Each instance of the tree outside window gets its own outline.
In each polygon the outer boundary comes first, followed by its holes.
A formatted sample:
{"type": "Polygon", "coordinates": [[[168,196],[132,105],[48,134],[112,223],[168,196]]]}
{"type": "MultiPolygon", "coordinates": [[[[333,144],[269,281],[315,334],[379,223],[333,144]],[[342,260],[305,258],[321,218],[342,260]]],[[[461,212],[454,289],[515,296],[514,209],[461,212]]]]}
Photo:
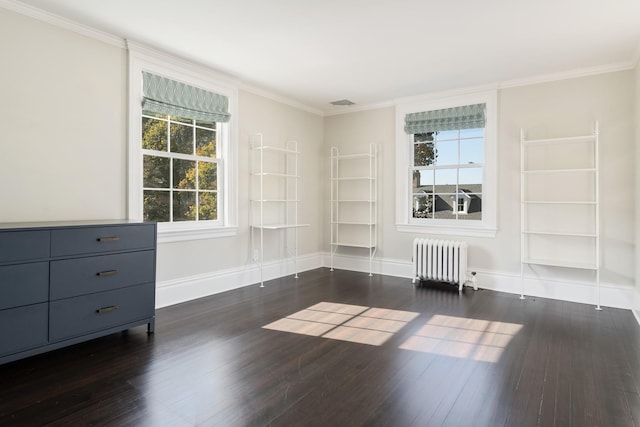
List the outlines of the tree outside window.
{"type": "Polygon", "coordinates": [[[142,119],[143,184],[143,212],[145,220],[161,222],[199,221],[218,220],[218,176],[220,159],[217,158],[216,143],[217,123],[152,113],[144,111],[142,119]]]}

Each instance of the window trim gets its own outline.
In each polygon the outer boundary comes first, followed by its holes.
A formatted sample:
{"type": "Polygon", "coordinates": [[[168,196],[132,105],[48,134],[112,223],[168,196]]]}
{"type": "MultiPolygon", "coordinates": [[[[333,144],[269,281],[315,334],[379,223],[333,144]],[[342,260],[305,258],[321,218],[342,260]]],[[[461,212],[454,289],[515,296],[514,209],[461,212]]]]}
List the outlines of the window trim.
{"type": "Polygon", "coordinates": [[[396,104],[396,229],[401,232],[461,236],[484,237],[495,237],[497,228],[497,90],[485,90],[465,93],[432,95],[396,104]],[[409,135],[405,133],[404,126],[405,118],[407,114],[474,104],[486,103],[485,148],[485,156],[483,164],[483,181],[482,220],[478,221],[431,219],[429,223],[413,221],[410,214],[411,208],[411,185],[410,162],[411,154],[409,140],[409,135]]]}
{"type": "Polygon", "coordinates": [[[158,243],[235,236],[238,231],[238,123],[237,118],[238,90],[236,82],[209,69],[138,44],[127,41],[129,62],[128,91],[129,96],[128,103],[128,166],[127,213],[129,219],[143,220],[143,185],[142,150],[140,146],[142,107],[142,71],[146,71],[218,93],[228,97],[231,118],[222,129],[226,143],[222,143],[219,147],[223,168],[220,178],[219,189],[222,193],[222,205],[221,218],[217,221],[158,223],[158,243]]]}

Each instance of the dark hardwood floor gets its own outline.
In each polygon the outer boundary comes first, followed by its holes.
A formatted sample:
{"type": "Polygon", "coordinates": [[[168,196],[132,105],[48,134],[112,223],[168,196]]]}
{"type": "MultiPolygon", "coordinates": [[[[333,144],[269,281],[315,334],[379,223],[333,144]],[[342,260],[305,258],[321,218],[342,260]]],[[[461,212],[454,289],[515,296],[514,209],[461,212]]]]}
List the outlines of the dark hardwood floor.
{"type": "Polygon", "coordinates": [[[158,310],[155,334],[148,336],[144,327],[0,366],[0,426],[72,425],[167,426],[624,426],[640,425],[640,329],[630,311],[608,308],[598,313],[593,306],[530,297],[521,302],[516,295],[467,288],[460,296],[455,288],[435,285],[413,288],[411,280],[352,272],[320,269],[302,273],[300,279],[286,278],[267,282],[264,288],[253,286],[158,310]]]}

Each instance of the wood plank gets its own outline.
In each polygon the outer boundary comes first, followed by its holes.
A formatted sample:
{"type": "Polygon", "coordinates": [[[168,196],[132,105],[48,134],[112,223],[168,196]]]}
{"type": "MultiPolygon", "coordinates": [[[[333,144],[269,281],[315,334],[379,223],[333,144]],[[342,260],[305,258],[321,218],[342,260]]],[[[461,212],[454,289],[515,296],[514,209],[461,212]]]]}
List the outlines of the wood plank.
{"type": "MultiPolygon", "coordinates": [[[[516,295],[466,289],[461,295],[454,286],[431,285],[414,287],[410,280],[355,272],[319,269],[303,273],[298,280],[288,277],[266,282],[264,287],[252,286],[157,310],[155,334],[148,336],[142,327],[0,366],[0,425],[214,425],[237,426],[252,425],[483,426],[521,425],[570,426],[605,425],[640,425],[640,328],[629,311],[608,308],[598,313],[592,306],[530,297],[521,302],[516,295]],[[373,345],[267,329],[262,327],[322,302],[353,305],[419,313],[403,325],[394,323],[387,341],[373,345]],[[484,345],[497,349],[495,360],[483,360],[484,345]],[[508,337],[504,330],[514,325],[521,328],[508,337]],[[430,343],[430,347],[410,346],[412,342],[430,343]]],[[[360,328],[389,327],[389,323],[338,316],[311,316],[308,321],[341,318],[360,328]]]]}

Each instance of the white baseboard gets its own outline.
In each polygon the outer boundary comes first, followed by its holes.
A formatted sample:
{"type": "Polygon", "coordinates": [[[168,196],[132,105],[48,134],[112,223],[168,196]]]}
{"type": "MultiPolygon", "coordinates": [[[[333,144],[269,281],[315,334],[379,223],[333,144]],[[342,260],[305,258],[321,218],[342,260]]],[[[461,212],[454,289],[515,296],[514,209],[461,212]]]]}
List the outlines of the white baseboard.
{"type": "MultiPolygon", "coordinates": [[[[593,283],[570,281],[564,281],[542,278],[526,277],[524,282],[525,296],[547,298],[596,305],[596,291],[593,283]]],[[[477,283],[480,288],[520,295],[522,286],[519,274],[485,271],[477,271],[477,283]]],[[[600,290],[600,306],[628,309],[632,309],[635,295],[635,287],[605,283],[601,283],[600,290]]],[[[411,279],[413,274],[411,262],[400,260],[373,259],[373,274],[382,274],[411,279]]],[[[367,257],[347,256],[336,253],[333,260],[334,268],[365,272],[369,272],[369,262],[367,257]]],[[[331,258],[329,253],[323,253],[323,265],[328,268],[331,264],[331,258]]],[[[407,280],[407,284],[412,285],[411,280],[407,280]]]]}
{"type": "MultiPolygon", "coordinates": [[[[257,264],[253,263],[245,266],[200,275],[196,275],[157,283],[156,292],[156,308],[164,307],[247,286],[259,283],[260,279],[260,269],[257,264]]],[[[286,276],[294,273],[293,261],[289,260],[273,261],[265,263],[263,267],[264,281],[286,276]]],[[[321,253],[297,257],[298,271],[301,272],[322,267],[322,258],[321,253]]]]}
{"type": "MultiPolygon", "coordinates": [[[[156,294],[156,309],[258,283],[261,277],[258,264],[251,264],[246,266],[172,280],[158,282],[156,294]]],[[[563,281],[528,277],[524,281],[526,297],[540,297],[595,305],[596,295],[593,283],[563,281]]],[[[640,301],[640,294],[632,287],[601,283],[600,301],[602,306],[631,309],[640,325],[640,311],[633,309],[637,305],[633,301],[640,301]]],[[[484,271],[477,271],[477,282],[479,288],[520,295],[521,283],[519,274],[484,271]]],[[[375,258],[372,264],[372,273],[407,278],[407,286],[412,286],[412,263],[404,260],[383,259],[375,258]]],[[[335,254],[333,258],[334,268],[368,273],[370,266],[368,257],[335,254]]],[[[298,257],[298,271],[302,272],[318,268],[331,266],[331,257],[329,253],[316,253],[298,257]]],[[[293,274],[294,270],[292,260],[266,262],[263,269],[265,281],[293,274]]]]}

